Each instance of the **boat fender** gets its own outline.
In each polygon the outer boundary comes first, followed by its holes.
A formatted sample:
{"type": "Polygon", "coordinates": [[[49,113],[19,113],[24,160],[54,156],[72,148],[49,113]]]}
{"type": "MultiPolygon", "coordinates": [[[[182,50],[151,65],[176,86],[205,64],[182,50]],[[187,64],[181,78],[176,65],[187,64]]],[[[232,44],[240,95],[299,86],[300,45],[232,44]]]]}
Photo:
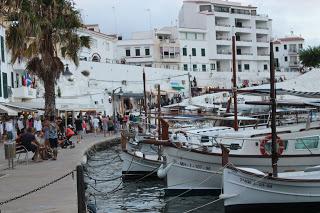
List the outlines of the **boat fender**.
{"type": "Polygon", "coordinates": [[[173,162],[172,162],[169,164],[164,168],[164,164],[161,164],[157,172],[157,176],[162,179],[165,178],[169,170],[173,164],[173,162]]]}
{"type": "MultiPolygon", "coordinates": [[[[270,134],[265,137],[265,138],[260,141],[260,151],[261,155],[265,156],[269,156],[272,154],[270,153],[266,150],[265,145],[272,139],[272,135],[270,134]]],[[[276,140],[277,146],[277,152],[278,156],[282,155],[283,152],[285,148],[284,143],[280,138],[280,137],[277,136],[277,142],[276,140]]]]}

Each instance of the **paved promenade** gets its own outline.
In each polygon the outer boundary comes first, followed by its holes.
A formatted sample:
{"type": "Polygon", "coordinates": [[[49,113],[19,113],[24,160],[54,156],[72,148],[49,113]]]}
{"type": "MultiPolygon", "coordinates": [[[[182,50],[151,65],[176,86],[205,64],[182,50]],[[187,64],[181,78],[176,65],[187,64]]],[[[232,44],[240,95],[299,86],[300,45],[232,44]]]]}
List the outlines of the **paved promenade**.
{"type": "MultiPolygon", "coordinates": [[[[89,148],[98,143],[111,140],[116,138],[115,136],[106,138],[102,135],[95,137],[91,134],[85,136],[81,144],[77,144],[74,149],[59,149],[58,160],[54,161],[50,160],[37,163],[29,161],[29,165],[28,166],[24,163],[16,165],[15,170],[7,170],[8,164],[4,159],[4,150],[2,142],[0,145],[0,202],[4,201],[19,195],[23,194],[48,183],[72,171],[81,163],[84,154],[89,148]]],[[[77,200],[76,177],[76,172],[74,172],[74,181],[71,175],[45,188],[19,199],[0,206],[1,213],[70,213],[77,212],[77,200]]],[[[29,153],[29,158],[31,158],[33,154],[29,153]]],[[[76,141],[75,137],[72,141],[76,141]]]]}

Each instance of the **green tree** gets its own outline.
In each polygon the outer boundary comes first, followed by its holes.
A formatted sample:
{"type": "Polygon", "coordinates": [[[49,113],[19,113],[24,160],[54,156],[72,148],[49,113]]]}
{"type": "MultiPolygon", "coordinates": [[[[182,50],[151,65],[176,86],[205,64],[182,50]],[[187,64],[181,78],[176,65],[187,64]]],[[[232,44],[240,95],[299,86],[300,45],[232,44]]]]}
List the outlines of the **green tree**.
{"type": "Polygon", "coordinates": [[[86,36],[79,36],[76,31],[83,26],[79,11],[75,9],[74,4],[71,0],[0,0],[0,16],[5,17],[5,20],[8,24],[6,39],[7,46],[11,53],[11,62],[14,63],[18,60],[27,60],[27,65],[26,69],[32,74],[36,75],[43,83],[45,91],[44,97],[45,101],[45,116],[55,115],[56,104],[55,99],[55,88],[56,82],[60,77],[64,70],[64,65],[61,60],[62,58],[73,61],[77,67],[79,63],[78,53],[82,47],[90,48],[90,38],[86,36]]]}
{"type": "Polygon", "coordinates": [[[320,46],[315,46],[317,47],[309,47],[306,49],[300,51],[299,55],[301,62],[304,67],[311,67],[316,68],[320,67],[320,46]]]}

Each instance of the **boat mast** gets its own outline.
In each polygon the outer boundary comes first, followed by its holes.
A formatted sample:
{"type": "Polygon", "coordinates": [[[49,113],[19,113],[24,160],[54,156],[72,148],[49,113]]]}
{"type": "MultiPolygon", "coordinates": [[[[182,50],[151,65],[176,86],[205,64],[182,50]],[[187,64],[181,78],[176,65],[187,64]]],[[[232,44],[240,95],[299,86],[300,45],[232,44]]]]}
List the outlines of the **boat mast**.
{"type": "Polygon", "coordinates": [[[145,116],[145,130],[147,131],[148,126],[146,125],[148,125],[147,118],[147,100],[146,85],[146,77],[144,67],[143,69],[143,82],[144,98],[144,103],[143,101],[145,116]]]}
{"type": "Polygon", "coordinates": [[[274,59],[273,42],[270,42],[270,92],[271,112],[271,123],[272,143],[272,161],[273,177],[277,177],[278,175],[277,160],[278,162],[277,144],[277,140],[276,121],[276,100],[275,81],[275,68],[274,59]]]}
{"type": "Polygon", "coordinates": [[[234,107],[234,127],[235,131],[238,131],[238,118],[237,97],[237,81],[236,64],[236,37],[234,34],[232,37],[232,57],[233,69],[232,67],[233,75],[233,89],[234,107]]]}
{"type": "Polygon", "coordinates": [[[157,87],[158,93],[157,97],[158,101],[157,99],[158,109],[158,139],[160,140],[162,139],[161,134],[161,123],[160,119],[161,113],[161,95],[160,84],[158,84],[157,87]]]}

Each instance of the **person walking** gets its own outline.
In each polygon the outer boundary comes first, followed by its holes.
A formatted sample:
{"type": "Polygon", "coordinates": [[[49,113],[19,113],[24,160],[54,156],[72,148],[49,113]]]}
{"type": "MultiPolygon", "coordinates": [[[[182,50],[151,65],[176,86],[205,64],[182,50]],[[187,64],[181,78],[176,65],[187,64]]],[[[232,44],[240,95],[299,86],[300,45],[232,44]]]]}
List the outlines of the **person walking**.
{"type": "Polygon", "coordinates": [[[36,133],[38,133],[42,131],[42,123],[39,117],[38,116],[34,122],[34,128],[36,131],[36,133]]]}
{"type": "Polygon", "coordinates": [[[94,116],[93,122],[92,120],[94,129],[94,131],[96,137],[98,132],[99,126],[99,120],[97,116],[95,118],[94,116]]]}
{"type": "Polygon", "coordinates": [[[19,120],[17,122],[17,128],[18,126],[17,131],[18,129],[17,134],[19,135],[23,133],[24,133],[25,126],[24,125],[24,118],[22,114],[19,118],[19,120]]]}
{"type": "Polygon", "coordinates": [[[103,115],[102,121],[104,136],[105,138],[108,130],[108,117],[104,116],[103,115]]]}
{"type": "Polygon", "coordinates": [[[57,160],[57,156],[58,152],[57,147],[58,149],[58,127],[55,121],[55,117],[53,116],[50,117],[49,132],[49,140],[50,146],[53,151],[53,160],[57,160]]]}
{"type": "Polygon", "coordinates": [[[11,118],[8,118],[6,122],[5,123],[5,128],[7,136],[7,140],[10,141],[14,140],[13,139],[13,122],[11,118]]]}
{"type": "Polygon", "coordinates": [[[82,123],[83,134],[86,134],[87,132],[87,124],[85,118],[84,120],[83,118],[82,123]]]}
{"type": "Polygon", "coordinates": [[[76,120],[75,121],[75,125],[77,136],[77,143],[81,143],[82,136],[83,132],[83,122],[80,116],[78,115],[76,120]]]}

